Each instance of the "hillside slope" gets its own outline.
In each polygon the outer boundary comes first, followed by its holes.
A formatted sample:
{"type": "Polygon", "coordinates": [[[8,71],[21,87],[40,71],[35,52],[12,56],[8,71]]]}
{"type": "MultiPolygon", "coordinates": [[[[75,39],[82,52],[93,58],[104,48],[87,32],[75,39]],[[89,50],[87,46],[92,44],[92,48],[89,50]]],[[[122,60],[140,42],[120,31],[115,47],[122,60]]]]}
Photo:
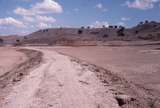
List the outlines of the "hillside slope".
{"type": "Polygon", "coordinates": [[[147,21],[143,23],[142,22],[136,26],[131,28],[125,28],[121,26],[120,27],[116,26],[111,26],[107,28],[83,28],[85,27],[79,28],[60,28],[46,29],[40,30],[23,37],[22,42],[24,44],[37,44],[56,45],[73,45],[78,44],[78,45],[82,44],[83,45],[87,44],[87,45],[91,44],[91,45],[96,43],[99,42],[103,42],[117,40],[123,41],[142,40],[150,40],[155,41],[160,40],[160,23],[152,21],[150,22],[147,21]]]}

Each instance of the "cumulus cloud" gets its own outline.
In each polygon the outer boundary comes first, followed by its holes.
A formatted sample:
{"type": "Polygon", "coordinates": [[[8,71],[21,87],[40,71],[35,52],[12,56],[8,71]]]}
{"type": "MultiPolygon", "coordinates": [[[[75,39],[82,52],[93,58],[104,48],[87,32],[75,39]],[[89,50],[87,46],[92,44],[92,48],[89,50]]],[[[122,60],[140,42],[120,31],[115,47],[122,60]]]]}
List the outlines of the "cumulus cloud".
{"type": "Polygon", "coordinates": [[[107,10],[103,5],[102,3],[98,3],[98,5],[97,3],[95,7],[99,10],[103,11],[104,12],[108,11],[107,10]]]}
{"type": "MultiPolygon", "coordinates": [[[[5,28],[13,33],[21,33],[22,31],[24,32],[26,31],[27,33],[33,31],[38,30],[36,29],[41,29],[53,27],[53,24],[55,24],[56,20],[53,16],[54,13],[61,13],[63,12],[63,8],[62,7],[57,1],[53,0],[37,0],[37,3],[33,4],[31,4],[30,8],[18,7],[14,10],[13,11],[15,15],[17,15],[21,16],[20,18],[16,19],[12,17],[2,18],[0,18],[0,29],[5,28]],[[17,28],[21,28],[22,29],[17,29],[17,28]]],[[[25,1],[32,1],[30,0],[22,0],[25,1]]]]}
{"type": "Polygon", "coordinates": [[[34,22],[35,20],[35,18],[28,16],[23,16],[24,21],[29,22],[34,22]]]}
{"type": "Polygon", "coordinates": [[[61,13],[63,11],[62,6],[58,3],[52,0],[44,0],[43,2],[39,3],[36,4],[33,8],[33,10],[37,11],[39,13],[43,13],[41,14],[46,13],[61,13]]]}
{"type": "Polygon", "coordinates": [[[31,8],[27,9],[20,7],[16,8],[14,11],[14,13],[19,14],[17,15],[30,16],[40,14],[44,14],[55,13],[59,13],[63,12],[63,9],[61,5],[55,1],[51,0],[44,0],[41,2],[37,3],[33,5],[32,6],[31,8]]]}
{"type": "Polygon", "coordinates": [[[42,15],[44,16],[38,15],[34,16],[31,16],[33,17],[27,16],[26,18],[26,15],[23,19],[25,23],[25,26],[26,24],[28,28],[31,28],[36,30],[39,29],[50,28],[55,24],[56,20],[54,17],[48,16],[46,16],[42,15]]]}
{"type": "Polygon", "coordinates": [[[103,22],[97,21],[94,22],[94,23],[90,25],[91,27],[98,28],[102,28],[103,26],[108,27],[109,25],[110,24],[106,21],[101,21],[103,22]]]}
{"type": "Polygon", "coordinates": [[[14,11],[14,13],[17,15],[19,15],[23,18],[21,19],[25,24],[25,26],[26,24],[28,28],[32,28],[37,29],[42,28],[40,29],[45,28],[47,28],[52,27],[53,23],[57,22],[56,21],[56,19],[51,15],[54,13],[62,13],[63,11],[63,9],[61,5],[57,2],[53,0],[41,0],[41,2],[38,2],[34,4],[32,4],[30,8],[17,7],[14,11]]]}
{"type": "Polygon", "coordinates": [[[36,20],[39,22],[54,23],[56,20],[56,19],[52,17],[48,16],[36,16],[36,20]]]}
{"type": "Polygon", "coordinates": [[[44,22],[49,23],[53,23],[57,20],[53,17],[49,16],[46,16],[36,15],[31,17],[29,16],[24,16],[23,19],[28,22],[44,22]]]}
{"type": "Polygon", "coordinates": [[[31,16],[36,14],[32,11],[33,10],[23,8],[21,7],[19,7],[15,9],[14,12],[16,14],[24,16],[31,16]]]}
{"type": "Polygon", "coordinates": [[[13,26],[19,28],[24,28],[25,26],[23,23],[23,22],[17,20],[11,17],[6,17],[8,18],[0,18],[0,25],[9,26],[13,26]]]}
{"type": "Polygon", "coordinates": [[[125,4],[130,8],[134,8],[144,10],[153,8],[155,3],[159,1],[160,0],[136,0],[132,2],[128,1],[127,0],[125,4]]]}
{"type": "Polygon", "coordinates": [[[36,28],[40,29],[49,28],[53,25],[49,24],[47,24],[42,22],[40,23],[37,25],[36,24],[36,28]]]}

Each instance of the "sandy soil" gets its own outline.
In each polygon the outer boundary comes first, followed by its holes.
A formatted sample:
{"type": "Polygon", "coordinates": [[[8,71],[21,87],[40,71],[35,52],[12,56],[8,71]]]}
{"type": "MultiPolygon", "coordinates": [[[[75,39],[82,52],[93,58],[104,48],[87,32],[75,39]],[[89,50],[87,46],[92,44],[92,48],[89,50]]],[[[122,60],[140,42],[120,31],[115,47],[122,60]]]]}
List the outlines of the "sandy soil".
{"type": "Polygon", "coordinates": [[[4,75],[5,73],[11,70],[19,64],[23,63],[27,58],[24,53],[22,53],[18,51],[17,52],[15,48],[4,47],[6,48],[2,47],[0,47],[0,76],[4,75]]]}
{"type": "Polygon", "coordinates": [[[52,51],[45,49],[40,49],[40,51],[42,51],[44,55],[44,60],[40,67],[37,68],[30,71],[30,74],[26,76],[23,80],[19,82],[14,86],[12,91],[5,97],[0,107],[1,108],[119,108],[119,106],[116,100],[110,92],[105,88],[104,87],[100,81],[92,71],[88,69],[83,69],[80,64],[71,61],[70,57],[69,57],[62,55],[59,54],[52,50],[52,51]]]}
{"type": "Polygon", "coordinates": [[[99,66],[103,67],[107,69],[113,70],[113,72],[115,72],[127,78],[127,80],[131,81],[135,81],[136,84],[142,84],[146,86],[152,85],[155,84],[154,86],[157,86],[160,91],[159,85],[160,81],[159,76],[160,78],[159,70],[160,72],[160,50],[155,50],[155,48],[143,47],[80,47],[78,48],[74,47],[66,48],[68,47],[64,48],[56,48],[57,51],[73,56],[74,56],[83,60],[99,66]]]}
{"type": "Polygon", "coordinates": [[[159,96],[160,92],[159,67],[160,62],[159,58],[160,54],[159,46],[144,46],[138,47],[132,46],[128,47],[128,46],[123,47],[94,46],[90,47],[46,47],[28,48],[33,49],[43,52],[43,61],[40,66],[29,71],[29,74],[20,81],[15,84],[12,89],[0,102],[0,108],[121,108],[159,108],[160,106],[159,96]],[[55,52],[58,51],[59,53],[55,52]]]}
{"type": "MultiPolygon", "coordinates": [[[[152,102],[148,102],[148,104],[156,103],[157,101],[157,105],[153,106],[159,108],[160,106],[160,98],[159,100],[160,94],[160,50],[157,50],[160,46],[144,46],[138,47],[134,46],[130,47],[126,46],[127,47],[118,47],[98,46],[95,46],[91,47],[55,47],[54,50],[55,50],[66,55],[69,55],[80,59],[104,68],[111,71],[113,73],[118,74],[121,78],[125,78],[131,85],[133,83],[136,87],[134,91],[129,89],[127,90],[139,92],[140,93],[136,94],[140,96],[138,97],[147,98],[149,101],[151,97],[152,102]]],[[[130,93],[133,95],[136,93],[130,93]]],[[[149,105],[152,106],[154,105],[149,105]]]]}

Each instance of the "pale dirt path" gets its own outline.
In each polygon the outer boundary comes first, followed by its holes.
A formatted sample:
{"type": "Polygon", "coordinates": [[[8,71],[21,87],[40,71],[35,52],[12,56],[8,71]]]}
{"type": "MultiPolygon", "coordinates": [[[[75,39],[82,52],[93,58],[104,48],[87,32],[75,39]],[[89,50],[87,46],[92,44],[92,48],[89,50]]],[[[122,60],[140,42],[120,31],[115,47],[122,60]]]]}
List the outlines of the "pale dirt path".
{"type": "Polygon", "coordinates": [[[25,78],[15,86],[14,86],[12,91],[4,101],[4,103],[1,108],[119,108],[119,107],[116,101],[110,93],[106,93],[106,87],[105,89],[98,79],[94,74],[94,73],[88,70],[84,71],[80,65],[76,63],[71,62],[71,61],[68,56],[61,55],[53,51],[39,49],[44,53],[44,61],[40,67],[36,69],[35,69],[25,78]]]}

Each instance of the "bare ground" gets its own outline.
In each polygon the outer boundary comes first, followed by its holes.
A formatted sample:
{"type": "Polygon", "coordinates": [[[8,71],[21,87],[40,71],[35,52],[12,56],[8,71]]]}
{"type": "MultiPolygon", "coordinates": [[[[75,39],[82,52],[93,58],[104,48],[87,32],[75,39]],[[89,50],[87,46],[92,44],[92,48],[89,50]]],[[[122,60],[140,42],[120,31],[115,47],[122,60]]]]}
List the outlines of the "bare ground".
{"type": "Polygon", "coordinates": [[[0,76],[1,76],[7,72],[11,70],[18,65],[22,63],[27,59],[25,55],[26,54],[24,54],[20,52],[16,51],[16,48],[4,47],[0,47],[0,76]]]}
{"type": "MultiPolygon", "coordinates": [[[[5,47],[6,48],[2,48],[6,50],[5,52],[6,52],[4,59],[4,61],[7,61],[13,63],[13,65],[8,65],[11,67],[7,70],[9,71],[2,72],[5,73],[1,75],[0,78],[0,108],[2,107],[5,97],[11,92],[13,87],[19,82],[27,75],[28,75],[29,69],[33,69],[32,68],[37,66],[38,65],[39,65],[42,60],[42,53],[34,50],[23,49],[17,48],[9,48],[9,49],[5,47]],[[23,55],[22,57],[25,58],[24,60],[20,59],[21,60],[19,61],[18,61],[19,59],[12,61],[12,55],[14,58],[15,56],[13,55],[16,55],[17,58],[21,57],[21,55],[23,55]],[[5,57],[8,53],[10,56],[5,57]]],[[[5,63],[4,68],[6,68],[7,64],[6,65],[5,63]]]]}
{"type": "MultiPolygon", "coordinates": [[[[103,80],[101,81],[108,84],[107,85],[108,87],[112,87],[111,91],[113,91],[113,95],[114,93],[116,98],[117,95],[123,95],[131,97],[134,99],[138,100],[140,102],[134,102],[135,105],[138,104],[138,106],[134,106],[134,108],[153,108],[159,108],[160,106],[160,98],[159,100],[160,92],[160,82],[159,78],[160,76],[159,72],[160,56],[159,57],[160,52],[159,47],[158,45],[154,46],[151,45],[147,46],[144,45],[140,46],[127,46],[123,47],[117,46],[112,47],[104,46],[81,47],[57,47],[53,49],[63,54],[78,58],[81,61],[87,61],[87,64],[94,64],[93,66],[98,68],[98,77],[103,80]],[[108,81],[108,80],[113,77],[110,76],[115,76],[116,81],[108,81]],[[106,72],[110,72],[112,75],[107,74],[106,72]],[[99,68],[102,68],[103,71],[100,71],[99,68]],[[118,80],[121,79],[121,81],[118,80]]],[[[122,107],[128,108],[128,104],[130,108],[131,107],[133,103],[131,102],[127,103],[129,104],[124,103],[123,103],[122,107]]],[[[96,73],[97,69],[95,68],[94,68],[96,73]]]]}
{"type": "Polygon", "coordinates": [[[159,108],[159,83],[160,85],[158,69],[159,65],[159,46],[154,47],[150,46],[144,47],[104,47],[61,47],[49,48],[45,47],[37,48],[28,48],[31,49],[38,50],[44,54],[43,61],[39,67],[34,69],[29,70],[29,74],[25,77],[19,81],[15,83],[12,89],[0,102],[0,108],[121,108],[159,108]],[[61,54],[55,52],[55,50],[61,53],[61,54]]]}
{"type": "Polygon", "coordinates": [[[72,61],[69,57],[62,55],[59,54],[54,51],[53,51],[42,49],[39,50],[42,51],[44,55],[44,60],[39,68],[38,68],[31,70],[29,75],[28,75],[14,86],[10,93],[1,101],[1,108],[119,108],[119,106],[116,100],[111,93],[107,91],[107,90],[96,76],[95,73],[88,69],[87,70],[83,70],[80,64],[72,61]]]}

